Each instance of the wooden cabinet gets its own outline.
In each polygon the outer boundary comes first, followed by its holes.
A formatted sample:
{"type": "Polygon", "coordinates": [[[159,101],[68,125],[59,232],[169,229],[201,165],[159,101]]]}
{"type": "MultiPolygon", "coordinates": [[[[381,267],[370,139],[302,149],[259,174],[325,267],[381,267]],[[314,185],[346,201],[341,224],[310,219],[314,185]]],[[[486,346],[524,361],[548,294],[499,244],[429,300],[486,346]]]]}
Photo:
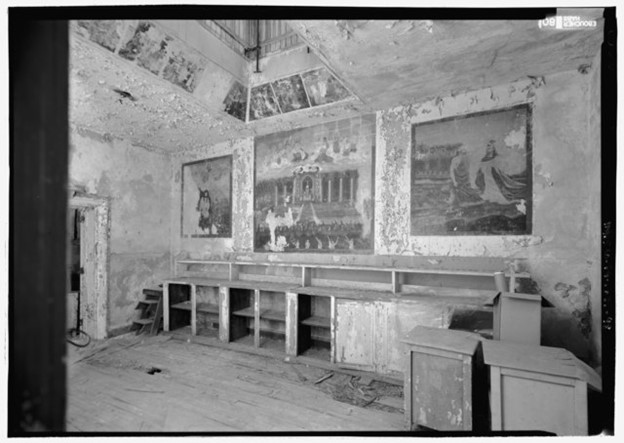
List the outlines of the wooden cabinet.
{"type": "Polygon", "coordinates": [[[249,342],[249,337],[252,337],[253,344],[253,322],[255,318],[255,291],[246,289],[233,288],[229,288],[229,326],[228,341],[236,341],[249,342]]]}
{"type": "Polygon", "coordinates": [[[298,299],[297,324],[297,354],[330,361],[331,343],[331,308],[333,297],[313,295],[299,294],[298,299]]]}
{"type": "Polygon", "coordinates": [[[557,435],[588,435],[588,389],[601,391],[601,380],[597,373],[567,350],[562,349],[487,340],[483,342],[484,361],[489,368],[491,423],[492,431],[542,431],[551,432],[557,435]]]}
{"type": "Polygon", "coordinates": [[[165,307],[164,311],[168,314],[164,319],[164,325],[167,331],[169,329],[174,330],[191,324],[191,311],[192,305],[191,295],[192,289],[190,286],[182,284],[171,284],[166,287],[165,307]]]}
{"type": "Polygon", "coordinates": [[[174,278],[163,281],[163,330],[168,331],[178,329],[185,326],[190,326],[191,335],[196,335],[199,327],[202,334],[216,336],[221,323],[220,316],[219,280],[188,278],[174,278]],[[198,296],[198,288],[202,289],[198,296]]]}
{"type": "Polygon", "coordinates": [[[286,348],[289,355],[307,357],[330,362],[334,362],[333,354],[334,332],[334,319],[335,299],[330,288],[302,287],[290,289],[286,296],[287,305],[286,326],[286,348]]]}
{"type": "Polygon", "coordinates": [[[495,297],[492,302],[493,308],[493,339],[498,340],[535,345],[540,345],[541,341],[541,312],[542,306],[545,301],[540,295],[502,292],[495,297]]]}
{"type": "Polygon", "coordinates": [[[428,428],[440,431],[483,431],[487,429],[487,387],[484,375],[479,335],[470,332],[422,327],[415,327],[402,341],[407,351],[404,388],[406,421],[408,429],[428,428]]]}
{"type": "Polygon", "coordinates": [[[177,329],[182,333],[218,340],[222,343],[235,343],[255,349],[280,352],[292,356],[315,359],[348,368],[372,371],[395,378],[401,378],[403,355],[399,339],[415,326],[448,327],[450,315],[454,305],[483,306],[498,294],[491,269],[500,269],[501,261],[477,259],[477,263],[451,262],[460,269],[434,269],[439,261],[425,260],[421,269],[399,259],[393,266],[371,266],[354,263],[296,263],[285,261],[256,261],[246,256],[244,260],[231,261],[191,259],[177,260],[176,267],[183,274],[165,280],[163,287],[165,331],[177,329]],[[180,287],[184,287],[184,297],[179,298],[180,287]],[[476,271],[482,265],[485,269],[476,271]]]}

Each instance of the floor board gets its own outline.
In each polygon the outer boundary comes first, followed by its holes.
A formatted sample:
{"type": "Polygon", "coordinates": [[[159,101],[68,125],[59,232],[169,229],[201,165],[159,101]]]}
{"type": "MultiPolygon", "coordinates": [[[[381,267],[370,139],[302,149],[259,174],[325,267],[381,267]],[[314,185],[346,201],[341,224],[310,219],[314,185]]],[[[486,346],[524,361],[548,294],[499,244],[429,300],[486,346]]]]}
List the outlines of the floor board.
{"type": "Polygon", "coordinates": [[[90,345],[81,349],[70,347],[68,354],[68,395],[67,430],[71,432],[237,432],[310,431],[403,431],[404,419],[402,409],[390,405],[401,405],[401,393],[396,386],[383,390],[380,384],[376,390],[369,386],[357,386],[357,377],[338,373],[319,383],[315,383],[328,374],[328,370],[274,358],[175,340],[170,337],[146,337],[130,335],[90,345]]]}

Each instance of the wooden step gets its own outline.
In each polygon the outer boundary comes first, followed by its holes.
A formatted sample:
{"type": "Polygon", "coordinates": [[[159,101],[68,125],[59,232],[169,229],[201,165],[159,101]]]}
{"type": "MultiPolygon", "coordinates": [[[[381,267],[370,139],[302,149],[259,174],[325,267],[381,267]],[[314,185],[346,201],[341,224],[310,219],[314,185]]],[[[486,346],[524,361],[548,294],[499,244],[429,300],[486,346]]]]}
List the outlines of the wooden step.
{"type": "Polygon", "coordinates": [[[154,318],[145,318],[141,319],[137,319],[133,320],[133,323],[144,325],[150,324],[153,323],[154,318]]]}
{"type": "Polygon", "coordinates": [[[158,297],[162,297],[163,292],[162,289],[158,289],[144,288],[142,292],[143,294],[147,296],[158,297]]]}

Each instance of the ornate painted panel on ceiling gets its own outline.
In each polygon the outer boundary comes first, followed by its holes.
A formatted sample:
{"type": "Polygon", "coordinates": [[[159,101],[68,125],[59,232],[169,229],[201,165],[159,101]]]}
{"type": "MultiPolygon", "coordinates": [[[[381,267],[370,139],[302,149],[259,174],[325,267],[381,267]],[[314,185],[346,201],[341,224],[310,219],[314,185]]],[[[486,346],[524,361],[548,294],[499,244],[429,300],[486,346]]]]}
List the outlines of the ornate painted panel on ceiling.
{"type": "Polygon", "coordinates": [[[271,83],[273,90],[277,98],[282,113],[285,113],[309,107],[309,102],[303,84],[301,77],[298,75],[288,77],[271,83]]]}
{"type": "Polygon", "coordinates": [[[163,79],[192,93],[195,89],[199,79],[206,66],[206,60],[201,56],[188,49],[176,39],[166,34],[149,22],[132,20],[128,21],[120,20],[79,20],[72,23],[73,29],[79,34],[110,51],[163,79]]]}
{"type": "Polygon", "coordinates": [[[248,89],[238,81],[234,81],[224,101],[224,111],[242,121],[246,121],[247,97],[248,89]]]}
{"type": "Polygon", "coordinates": [[[325,68],[318,69],[306,72],[302,76],[312,106],[316,106],[339,101],[348,98],[350,94],[346,88],[325,68]]]}
{"type": "Polygon", "coordinates": [[[269,83],[254,87],[251,90],[249,121],[256,120],[280,114],[276,98],[269,83]]]}
{"type": "Polygon", "coordinates": [[[343,84],[324,67],[276,80],[270,83],[262,84],[252,88],[251,93],[249,120],[257,120],[277,115],[312,107],[334,103],[353,97],[343,84]]]}

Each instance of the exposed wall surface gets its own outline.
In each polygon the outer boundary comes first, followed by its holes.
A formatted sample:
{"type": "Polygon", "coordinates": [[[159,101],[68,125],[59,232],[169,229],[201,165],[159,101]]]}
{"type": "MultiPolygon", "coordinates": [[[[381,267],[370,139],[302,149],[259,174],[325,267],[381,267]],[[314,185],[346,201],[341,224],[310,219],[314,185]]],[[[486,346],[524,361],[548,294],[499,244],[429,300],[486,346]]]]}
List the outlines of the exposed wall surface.
{"type": "Polygon", "coordinates": [[[220,255],[227,252],[240,251],[253,251],[253,182],[254,178],[253,159],[253,138],[246,138],[229,142],[225,142],[204,148],[172,156],[171,169],[171,174],[173,186],[171,190],[172,214],[171,212],[172,242],[171,246],[174,255],[181,253],[185,256],[202,257],[220,255]],[[181,238],[182,170],[183,164],[205,159],[223,156],[233,154],[232,165],[232,238],[181,238]]]}
{"type": "MultiPolygon", "coordinates": [[[[571,71],[548,76],[521,80],[510,84],[432,99],[426,102],[384,110],[377,113],[375,168],[374,255],[265,254],[264,260],[327,262],[337,264],[356,263],[387,266],[403,260],[426,261],[434,268],[449,260],[464,257],[480,260],[498,258],[517,265],[517,271],[528,271],[534,280],[517,289],[541,294],[555,306],[543,310],[542,344],[566,347],[581,357],[598,361],[600,288],[600,166],[598,65],[591,70],[571,71]],[[532,234],[517,236],[410,236],[410,157],[412,124],[472,113],[506,108],[526,103],[532,106],[532,175],[533,191],[532,234]]],[[[173,181],[172,250],[177,256],[202,258],[232,256],[241,259],[254,259],[261,254],[252,253],[253,241],[253,188],[254,184],[253,139],[220,144],[179,157],[173,163],[173,181]],[[233,239],[181,240],[179,233],[179,208],[180,166],[184,162],[228,154],[234,152],[233,239]]],[[[447,321],[432,310],[433,323],[447,321]]],[[[375,365],[395,369],[393,365],[382,359],[375,365]]]]}
{"type": "MultiPolygon", "coordinates": [[[[592,63],[590,75],[589,106],[589,144],[588,149],[601,156],[601,149],[611,149],[610,145],[602,148],[601,138],[601,55],[599,52],[592,63]]],[[[601,295],[602,279],[601,254],[592,263],[590,280],[594,289],[591,299],[592,327],[592,341],[595,361],[602,362],[601,346],[602,314],[602,299],[601,295]]],[[[601,222],[602,218],[601,207],[601,200],[598,193],[589,203],[588,210],[592,215],[588,221],[587,231],[591,244],[598,248],[602,241],[601,234],[602,230],[601,222]]],[[[599,158],[594,157],[594,163],[587,166],[591,169],[589,186],[595,190],[601,190],[602,179],[600,162],[599,158]]]]}
{"type": "Polygon", "coordinates": [[[600,195],[600,148],[593,129],[599,124],[599,116],[594,106],[590,108],[590,75],[572,71],[550,76],[448,97],[440,97],[424,103],[378,112],[376,230],[376,254],[442,256],[498,256],[513,259],[526,259],[526,268],[535,282],[534,290],[546,297],[557,309],[544,311],[543,344],[567,347],[587,358],[597,342],[600,331],[592,312],[592,304],[600,298],[599,278],[600,258],[600,211],[596,206],[600,195]],[[532,235],[514,236],[410,236],[409,225],[411,124],[511,106],[529,102],[533,109],[533,206],[532,235]]]}
{"type": "Polygon", "coordinates": [[[108,331],[129,325],[138,312],[134,310],[138,299],[142,298],[142,288],[157,286],[169,272],[170,200],[169,160],[167,156],[151,152],[122,141],[80,129],[73,129],[71,133],[70,164],[70,185],[85,193],[108,199],[110,203],[110,224],[108,276],[108,331]]]}

